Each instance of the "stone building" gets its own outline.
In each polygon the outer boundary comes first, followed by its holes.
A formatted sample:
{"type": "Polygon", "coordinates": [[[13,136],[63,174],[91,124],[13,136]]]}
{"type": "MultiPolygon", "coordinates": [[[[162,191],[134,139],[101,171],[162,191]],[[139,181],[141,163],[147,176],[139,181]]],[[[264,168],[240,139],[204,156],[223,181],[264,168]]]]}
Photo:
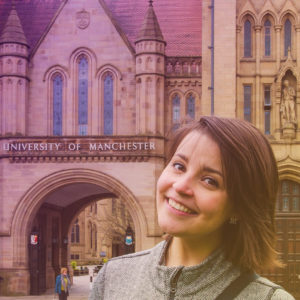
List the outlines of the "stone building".
{"type": "Polygon", "coordinates": [[[38,294],[53,286],[59,267],[70,263],[70,241],[72,226],[81,210],[90,206],[96,200],[117,198],[125,205],[132,219],[136,251],[151,247],[161,240],[161,232],[157,224],[155,208],[155,183],[165,164],[166,134],[180,123],[181,119],[197,119],[202,115],[214,114],[220,116],[243,118],[253,123],[269,138],[277,159],[281,183],[277,208],[278,249],[286,265],[286,269],[273,271],[269,276],[293,292],[299,290],[300,258],[300,246],[298,238],[300,229],[300,135],[299,131],[300,87],[300,2],[295,0],[157,0],[153,1],[139,0],[14,0],[1,0],[0,5],[0,242],[0,294],[38,294]]]}
{"type": "Polygon", "coordinates": [[[78,265],[91,264],[98,264],[102,258],[110,258],[129,253],[134,252],[134,233],[133,231],[134,225],[131,217],[123,202],[116,198],[110,198],[94,202],[84,209],[76,218],[72,226],[69,238],[70,246],[70,259],[76,261],[78,265]],[[131,240],[126,241],[126,233],[130,231],[131,240]]]}

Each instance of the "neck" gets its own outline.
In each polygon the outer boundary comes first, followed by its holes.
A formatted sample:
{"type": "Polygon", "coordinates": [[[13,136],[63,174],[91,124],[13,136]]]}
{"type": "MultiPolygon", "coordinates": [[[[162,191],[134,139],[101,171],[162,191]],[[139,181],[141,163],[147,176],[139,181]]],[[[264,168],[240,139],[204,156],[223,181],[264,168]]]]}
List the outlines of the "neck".
{"type": "Polygon", "coordinates": [[[193,266],[199,264],[209,256],[212,252],[218,248],[220,244],[219,239],[215,239],[209,242],[207,240],[201,241],[193,239],[185,239],[178,237],[173,237],[171,241],[167,251],[165,261],[166,259],[166,266],[193,266]]]}

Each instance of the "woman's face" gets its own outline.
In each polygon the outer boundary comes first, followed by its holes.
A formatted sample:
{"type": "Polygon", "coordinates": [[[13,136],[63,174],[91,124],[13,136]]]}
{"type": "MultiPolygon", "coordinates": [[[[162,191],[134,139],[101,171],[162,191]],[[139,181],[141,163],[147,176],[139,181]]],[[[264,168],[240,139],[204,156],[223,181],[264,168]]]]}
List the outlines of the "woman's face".
{"type": "Polygon", "coordinates": [[[210,137],[197,131],[193,131],[187,135],[179,145],[173,157],[162,173],[157,184],[157,198],[158,220],[159,224],[163,231],[177,237],[199,239],[207,239],[220,240],[221,235],[221,227],[230,217],[231,211],[226,191],[224,185],[224,178],[219,147],[210,137]]]}

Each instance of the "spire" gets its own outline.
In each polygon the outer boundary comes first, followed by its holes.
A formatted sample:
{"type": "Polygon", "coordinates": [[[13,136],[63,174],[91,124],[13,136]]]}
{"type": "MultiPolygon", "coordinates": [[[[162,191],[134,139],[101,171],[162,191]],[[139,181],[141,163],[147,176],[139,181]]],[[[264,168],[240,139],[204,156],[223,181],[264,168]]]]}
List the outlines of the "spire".
{"type": "Polygon", "coordinates": [[[154,40],[163,41],[164,43],[164,38],[161,31],[153,6],[153,0],[149,0],[149,6],[140,31],[137,37],[136,42],[138,42],[142,40],[154,40]]]}
{"type": "Polygon", "coordinates": [[[13,1],[12,7],[3,30],[0,36],[0,43],[21,43],[27,45],[28,45],[22,26],[16,10],[15,7],[15,2],[13,1]]]}

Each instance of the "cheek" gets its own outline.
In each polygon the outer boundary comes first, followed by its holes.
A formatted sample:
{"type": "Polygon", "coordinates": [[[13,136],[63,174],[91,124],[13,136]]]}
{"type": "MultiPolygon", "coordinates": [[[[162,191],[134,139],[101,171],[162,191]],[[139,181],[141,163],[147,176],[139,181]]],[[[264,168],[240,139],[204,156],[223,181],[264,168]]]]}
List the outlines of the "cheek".
{"type": "Polygon", "coordinates": [[[164,192],[168,185],[167,178],[166,174],[165,173],[164,171],[159,178],[157,182],[157,195],[160,195],[158,194],[164,192]]]}
{"type": "Polygon", "coordinates": [[[206,197],[208,198],[202,197],[202,200],[200,205],[203,212],[204,212],[208,215],[229,215],[230,209],[229,204],[226,193],[220,193],[222,194],[216,195],[213,197],[206,197]]]}

